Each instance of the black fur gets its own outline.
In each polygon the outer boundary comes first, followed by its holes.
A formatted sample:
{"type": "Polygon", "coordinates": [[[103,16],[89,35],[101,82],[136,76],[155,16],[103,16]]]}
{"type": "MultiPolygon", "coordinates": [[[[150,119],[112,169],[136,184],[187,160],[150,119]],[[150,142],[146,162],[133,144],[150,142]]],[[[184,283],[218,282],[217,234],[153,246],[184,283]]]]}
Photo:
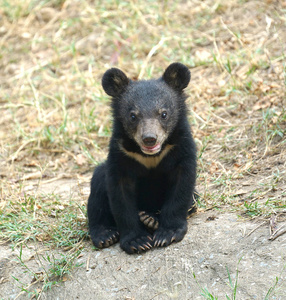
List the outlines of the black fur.
{"type": "Polygon", "coordinates": [[[121,70],[114,68],[109,70],[103,75],[102,84],[107,94],[112,96],[113,124],[113,131],[107,161],[96,168],[91,182],[91,191],[88,202],[88,215],[91,238],[95,246],[99,248],[107,247],[120,240],[120,247],[128,253],[136,253],[148,250],[153,247],[166,246],[173,242],[182,240],[187,230],[187,219],[188,209],[194,205],[193,197],[196,175],[196,150],[187,118],[187,111],[185,103],[186,96],[183,91],[190,81],[190,73],[187,67],[179,63],[174,63],[167,68],[162,77],[156,80],[140,81],[131,81],[121,70]],[[158,218],[158,230],[151,230],[140,221],[139,211],[144,211],[151,216],[159,211],[158,218]],[[141,131],[146,135],[146,130],[158,139],[159,150],[155,153],[155,148],[147,147],[141,139],[141,131]]]}

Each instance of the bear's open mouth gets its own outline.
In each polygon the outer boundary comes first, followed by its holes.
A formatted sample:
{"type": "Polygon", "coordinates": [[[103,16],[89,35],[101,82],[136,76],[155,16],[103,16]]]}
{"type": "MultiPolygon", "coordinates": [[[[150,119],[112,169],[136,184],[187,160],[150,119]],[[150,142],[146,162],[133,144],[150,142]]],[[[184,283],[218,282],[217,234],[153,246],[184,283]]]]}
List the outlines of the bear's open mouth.
{"type": "Polygon", "coordinates": [[[159,152],[160,152],[161,148],[161,144],[157,144],[154,146],[150,147],[142,145],[141,146],[141,151],[146,154],[151,155],[153,155],[159,152]]]}

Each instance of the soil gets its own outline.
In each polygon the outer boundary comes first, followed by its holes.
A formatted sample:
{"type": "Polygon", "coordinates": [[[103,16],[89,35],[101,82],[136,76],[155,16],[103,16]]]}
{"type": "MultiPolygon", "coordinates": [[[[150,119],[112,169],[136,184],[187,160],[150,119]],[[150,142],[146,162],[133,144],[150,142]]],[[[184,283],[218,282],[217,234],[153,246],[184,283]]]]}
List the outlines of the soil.
{"type": "MultiPolygon", "coordinates": [[[[285,270],[286,262],[285,252],[286,246],[286,236],[281,236],[273,241],[269,241],[269,226],[261,221],[243,221],[235,213],[224,213],[209,211],[196,214],[189,219],[189,230],[183,241],[165,248],[154,249],[142,255],[129,255],[122,251],[118,244],[106,249],[99,251],[94,250],[90,242],[86,242],[85,249],[77,260],[81,265],[72,272],[71,276],[55,287],[42,293],[41,299],[205,299],[201,294],[204,289],[219,299],[225,299],[227,294],[231,299],[286,299],[286,274],[285,270]],[[237,273],[238,283],[236,298],[232,298],[233,293],[229,284],[228,271],[234,286],[237,273]],[[274,290],[275,294],[266,298],[267,293],[275,284],[277,277],[278,283],[274,290]]],[[[20,294],[19,283],[13,277],[20,279],[24,283],[30,283],[33,278],[26,269],[17,263],[17,251],[12,251],[10,245],[1,245],[0,250],[0,299],[28,299],[28,293],[20,294]]],[[[30,248],[23,249],[23,259],[27,267],[35,272],[41,272],[42,268],[35,256],[35,249],[32,244],[30,248]]]]}

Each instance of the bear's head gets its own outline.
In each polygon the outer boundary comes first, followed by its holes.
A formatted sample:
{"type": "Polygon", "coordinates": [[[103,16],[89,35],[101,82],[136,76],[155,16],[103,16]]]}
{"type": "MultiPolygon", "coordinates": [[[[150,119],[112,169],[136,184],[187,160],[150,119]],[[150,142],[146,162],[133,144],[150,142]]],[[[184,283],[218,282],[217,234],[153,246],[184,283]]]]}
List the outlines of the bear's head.
{"type": "Polygon", "coordinates": [[[137,143],[144,154],[153,155],[160,153],[164,144],[176,126],[181,116],[185,116],[185,102],[186,96],[183,91],[188,86],[191,76],[189,69],[184,65],[180,63],[172,63],[164,72],[162,77],[158,79],[134,81],[130,79],[120,70],[116,68],[112,68],[105,72],[102,79],[102,84],[103,88],[108,95],[112,96],[112,101],[113,115],[115,119],[122,123],[124,129],[129,138],[133,139],[137,143]]]}

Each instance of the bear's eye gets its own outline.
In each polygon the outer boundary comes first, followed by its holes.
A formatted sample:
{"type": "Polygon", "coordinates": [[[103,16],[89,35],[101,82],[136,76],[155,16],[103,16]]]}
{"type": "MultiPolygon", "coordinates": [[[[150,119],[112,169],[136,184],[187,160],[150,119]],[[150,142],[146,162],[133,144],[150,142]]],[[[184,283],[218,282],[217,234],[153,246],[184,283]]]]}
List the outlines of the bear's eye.
{"type": "Polygon", "coordinates": [[[165,120],[166,118],[167,120],[167,112],[165,111],[164,110],[161,114],[161,118],[165,120]]]}
{"type": "Polygon", "coordinates": [[[130,118],[132,122],[135,122],[137,118],[137,117],[135,113],[131,112],[130,114],[130,118]]]}

